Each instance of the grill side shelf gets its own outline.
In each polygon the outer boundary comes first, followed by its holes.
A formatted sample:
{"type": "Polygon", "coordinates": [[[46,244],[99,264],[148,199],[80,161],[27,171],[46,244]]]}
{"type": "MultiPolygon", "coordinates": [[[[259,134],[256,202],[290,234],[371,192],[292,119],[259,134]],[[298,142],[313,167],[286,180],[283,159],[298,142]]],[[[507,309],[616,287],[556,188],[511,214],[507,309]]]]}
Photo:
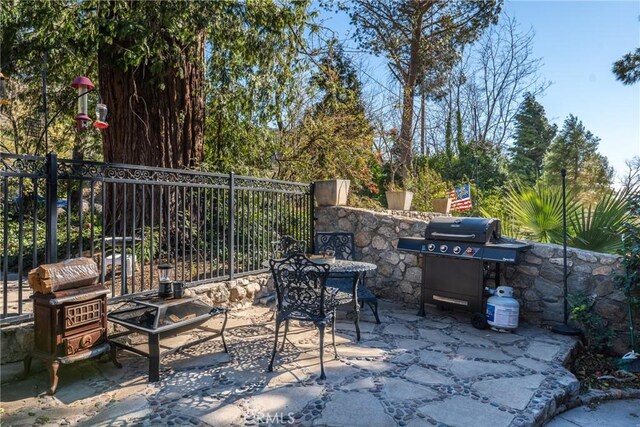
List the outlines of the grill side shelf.
{"type": "Polygon", "coordinates": [[[404,237],[398,239],[397,249],[403,251],[419,253],[425,253],[427,252],[425,240],[420,237],[404,237]]]}

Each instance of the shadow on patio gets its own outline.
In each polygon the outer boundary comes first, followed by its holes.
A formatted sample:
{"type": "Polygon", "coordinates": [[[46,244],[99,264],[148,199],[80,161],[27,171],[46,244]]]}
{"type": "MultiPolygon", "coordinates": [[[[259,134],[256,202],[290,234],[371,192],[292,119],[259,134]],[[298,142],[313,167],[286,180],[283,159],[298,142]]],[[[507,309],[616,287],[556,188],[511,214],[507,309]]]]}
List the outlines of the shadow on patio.
{"type": "MultiPolygon", "coordinates": [[[[28,379],[3,384],[3,425],[61,424],[94,425],[235,425],[256,425],[287,424],[345,426],[414,426],[444,423],[450,425],[500,426],[537,424],[552,417],[557,407],[578,392],[578,381],[562,366],[574,345],[573,339],[524,325],[512,334],[475,330],[466,315],[430,310],[426,318],[417,317],[414,310],[383,301],[380,306],[381,324],[377,326],[366,310],[362,314],[362,341],[356,343],[354,325],[341,314],[337,323],[338,360],[334,359],[329,338],[325,350],[326,381],[319,381],[318,333],[315,328],[293,323],[284,351],[278,353],[273,373],[266,372],[273,343],[273,321],[269,309],[258,306],[230,313],[226,332],[229,354],[224,353],[220,339],[215,339],[162,359],[161,381],[151,384],[146,381],[146,359],[124,352],[119,353],[124,369],[118,369],[108,362],[86,362],[61,369],[59,390],[55,396],[37,395],[46,389],[46,372],[35,373],[28,379]]],[[[185,334],[172,339],[175,344],[191,339],[193,335],[185,334]]],[[[211,325],[215,327],[220,320],[213,318],[211,325]]]]}

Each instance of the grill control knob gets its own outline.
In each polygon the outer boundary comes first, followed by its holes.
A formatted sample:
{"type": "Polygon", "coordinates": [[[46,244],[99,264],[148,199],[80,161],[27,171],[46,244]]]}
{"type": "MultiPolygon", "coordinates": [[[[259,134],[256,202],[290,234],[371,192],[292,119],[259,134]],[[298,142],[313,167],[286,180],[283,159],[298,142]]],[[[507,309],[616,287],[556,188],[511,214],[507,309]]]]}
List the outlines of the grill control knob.
{"type": "Polygon", "coordinates": [[[459,254],[461,251],[461,247],[459,246],[455,246],[453,249],[453,253],[455,254],[459,254]]]}
{"type": "Polygon", "coordinates": [[[446,245],[441,245],[440,248],[440,250],[442,253],[447,252],[448,248],[448,246],[446,245]]]}
{"type": "Polygon", "coordinates": [[[430,243],[427,248],[430,251],[434,251],[435,249],[435,244],[431,243],[430,243]]]}

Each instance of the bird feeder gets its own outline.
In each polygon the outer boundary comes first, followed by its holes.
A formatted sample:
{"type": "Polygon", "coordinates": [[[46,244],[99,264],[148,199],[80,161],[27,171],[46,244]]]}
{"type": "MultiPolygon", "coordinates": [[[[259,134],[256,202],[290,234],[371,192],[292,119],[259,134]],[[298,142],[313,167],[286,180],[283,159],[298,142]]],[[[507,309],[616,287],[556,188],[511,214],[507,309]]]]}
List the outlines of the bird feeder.
{"type": "Polygon", "coordinates": [[[78,129],[86,128],[91,121],[90,117],[88,115],[88,92],[94,90],[95,87],[89,78],[83,76],[79,76],[74,79],[71,85],[74,88],[78,90],[78,113],[75,117],[78,129]]]}
{"type": "Polygon", "coordinates": [[[98,103],[95,110],[96,114],[96,119],[93,124],[93,126],[99,129],[106,129],[109,125],[106,120],[107,116],[108,110],[106,105],[102,103],[98,103]]]}
{"type": "Polygon", "coordinates": [[[7,105],[11,102],[8,97],[7,88],[7,84],[5,76],[0,72],[0,105],[7,105]]]}

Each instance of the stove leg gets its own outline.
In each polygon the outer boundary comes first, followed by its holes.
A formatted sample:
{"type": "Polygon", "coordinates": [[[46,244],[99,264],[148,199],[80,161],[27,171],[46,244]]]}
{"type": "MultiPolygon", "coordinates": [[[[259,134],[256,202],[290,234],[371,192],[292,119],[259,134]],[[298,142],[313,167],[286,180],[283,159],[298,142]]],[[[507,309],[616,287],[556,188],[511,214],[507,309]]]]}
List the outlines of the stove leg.
{"type": "Polygon", "coordinates": [[[47,392],[50,396],[51,395],[55,394],[58,384],[58,370],[60,363],[58,360],[53,360],[47,366],[50,378],[50,387],[47,392]]]}
{"type": "Polygon", "coordinates": [[[117,348],[116,346],[112,344],[110,347],[110,359],[113,364],[118,368],[122,368],[122,364],[117,360],[117,348]]]}
{"type": "Polygon", "coordinates": [[[30,354],[24,358],[23,363],[24,369],[22,378],[25,379],[27,378],[30,371],[32,360],[32,355],[30,354]]]}
{"type": "Polygon", "coordinates": [[[149,382],[155,382],[159,381],[160,360],[159,341],[159,334],[150,334],[149,339],[149,382]]]}

